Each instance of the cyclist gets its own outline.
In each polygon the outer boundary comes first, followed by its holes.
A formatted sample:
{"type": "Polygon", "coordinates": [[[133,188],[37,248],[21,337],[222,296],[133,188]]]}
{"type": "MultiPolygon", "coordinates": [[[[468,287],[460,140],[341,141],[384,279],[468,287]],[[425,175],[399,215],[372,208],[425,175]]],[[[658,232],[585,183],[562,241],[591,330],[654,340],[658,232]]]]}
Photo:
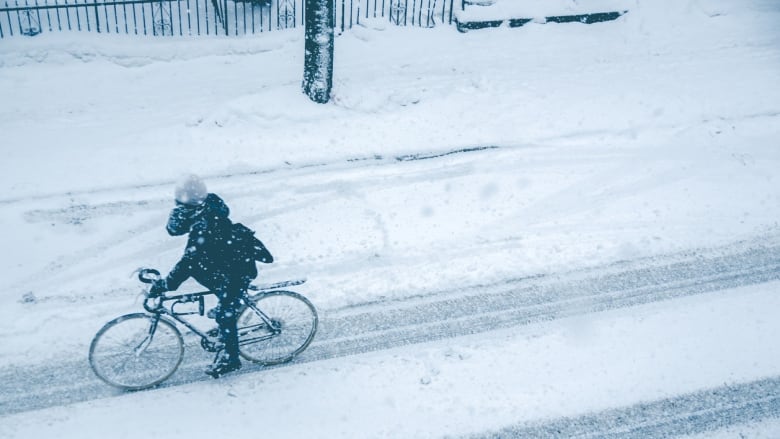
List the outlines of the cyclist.
{"type": "Polygon", "coordinates": [[[165,278],[154,282],[150,294],[159,295],[166,291],[176,290],[190,276],[210,290],[215,291],[219,301],[215,315],[219,327],[220,339],[224,347],[218,351],[213,363],[204,372],[215,378],[241,368],[238,345],[237,322],[240,298],[257,274],[255,260],[270,263],[274,259],[248,229],[239,224],[233,224],[229,217],[229,208],[219,196],[208,192],[205,184],[197,175],[189,175],[180,180],[174,191],[176,205],[170,213],[166,229],[171,236],[189,234],[184,255],[165,278]],[[249,231],[251,238],[239,235],[241,229],[249,231]],[[251,242],[260,246],[240,245],[242,241],[251,242]]]}

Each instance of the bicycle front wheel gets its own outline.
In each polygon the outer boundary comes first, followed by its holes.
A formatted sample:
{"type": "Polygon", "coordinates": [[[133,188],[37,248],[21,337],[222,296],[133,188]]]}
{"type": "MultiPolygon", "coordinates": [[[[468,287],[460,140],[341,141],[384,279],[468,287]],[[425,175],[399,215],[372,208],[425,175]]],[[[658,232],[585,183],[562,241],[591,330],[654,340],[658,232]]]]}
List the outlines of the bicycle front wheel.
{"type": "Polygon", "coordinates": [[[182,337],[177,328],[170,322],[157,316],[139,313],[119,317],[106,324],[95,336],[90,346],[89,361],[94,373],[107,384],[126,390],[139,390],[157,385],[172,375],[181,363],[184,349],[182,337]]]}
{"type": "Polygon", "coordinates": [[[318,318],[315,308],[306,298],[297,293],[286,291],[272,291],[261,295],[243,309],[239,317],[238,324],[240,355],[248,360],[265,365],[271,365],[287,362],[307,348],[316,333],[318,318]]]}

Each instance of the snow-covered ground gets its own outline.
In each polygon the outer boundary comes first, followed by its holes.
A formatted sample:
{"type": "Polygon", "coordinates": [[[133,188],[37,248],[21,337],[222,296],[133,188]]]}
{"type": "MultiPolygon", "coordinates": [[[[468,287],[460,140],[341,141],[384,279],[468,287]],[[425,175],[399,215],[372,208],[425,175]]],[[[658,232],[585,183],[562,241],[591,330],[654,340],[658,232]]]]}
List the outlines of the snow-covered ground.
{"type": "MultiPolygon", "coordinates": [[[[180,256],[184,241],[163,231],[175,180],[184,172],[198,172],[230,205],[233,219],[254,227],[278,260],[261,272],[263,281],[308,277],[301,289],[327,318],[330,311],[515,279],[766,237],[767,242],[780,236],[780,3],[772,0],[630,1],[627,15],[603,24],[541,24],[459,33],[452,26],[417,30],[372,20],[337,37],[333,99],[328,105],[313,105],[300,91],[303,57],[302,30],[239,38],[161,39],[66,33],[0,40],[0,231],[2,286],[0,290],[0,370],[17,372],[65,359],[83,359],[92,336],[109,318],[140,310],[133,270],[142,265],[167,270],[180,256]]],[[[239,434],[270,432],[279,437],[429,437],[477,434],[575,416],[780,376],[780,353],[776,344],[778,299],[776,282],[357,355],[342,357],[22,413],[0,400],[0,437],[133,437],[162,425],[164,437],[209,437],[227,428],[239,434]]],[[[719,429],[719,437],[777,437],[780,427],[774,419],[719,429]]]]}

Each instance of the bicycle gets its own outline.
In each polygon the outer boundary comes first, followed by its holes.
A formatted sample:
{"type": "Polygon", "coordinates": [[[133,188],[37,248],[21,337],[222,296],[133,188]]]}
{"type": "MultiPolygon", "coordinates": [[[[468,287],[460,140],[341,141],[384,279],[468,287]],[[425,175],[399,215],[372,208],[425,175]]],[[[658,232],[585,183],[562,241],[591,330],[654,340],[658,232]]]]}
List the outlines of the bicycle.
{"type": "MultiPolygon", "coordinates": [[[[176,323],[180,323],[200,338],[200,347],[209,352],[216,352],[221,348],[217,328],[203,332],[182,316],[197,314],[204,317],[206,295],[215,295],[214,290],[185,294],[152,296],[147,288],[144,293],[144,313],[132,313],[115,318],[104,325],[93,338],[89,352],[89,363],[96,376],[109,385],[126,390],[142,390],[158,385],[173,375],[181,363],[184,353],[184,341],[176,323]],[[197,305],[197,311],[177,311],[175,306],[188,303],[197,305]]],[[[242,305],[238,312],[239,354],[246,360],[266,366],[288,362],[307,348],[317,331],[318,317],[316,310],[309,300],[297,293],[281,288],[303,284],[305,280],[282,282],[266,286],[251,285],[241,298],[242,305]]],[[[137,276],[141,282],[149,284],[160,277],[159,271],[152,269],[140,269],[137,276]]]]}

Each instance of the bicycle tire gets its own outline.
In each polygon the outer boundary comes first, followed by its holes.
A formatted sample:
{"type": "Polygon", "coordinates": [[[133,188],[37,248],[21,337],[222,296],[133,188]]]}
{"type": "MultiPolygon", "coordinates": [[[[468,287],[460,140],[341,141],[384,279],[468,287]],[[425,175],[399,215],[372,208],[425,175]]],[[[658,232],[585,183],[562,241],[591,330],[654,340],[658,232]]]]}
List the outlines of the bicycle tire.
{"type": "Polygon", "coordinates": [[[89,354],[89,363],[95,374],[107,384],[126,390],[140,390],[155,386],[167,379],[177,370],[183,358],[184,350],[184,343],[180,332],[175,325],[166,319],[143,313],[135,313],[119,317],[105,324],[97,333],[91,343],[89,354]],[[156,320],[156,327],[150,339],[150,331],[156,320]]]}
{"type": "Polygon", "coordinates": [[[263,321],[261,317],[251,307],[247,306],[240,312],[238,320],[239,344],[240,355],[247,360],[264,365],[271,365],[283,363],[289,361],[308,347],[315,335],[318,323],[318,316],[316,310],[309,300],[295,292],[278,290],[267,292],[259,295],[252,300],[253,304],[278,325],[279,334],[275,334],[263,321]]]}

